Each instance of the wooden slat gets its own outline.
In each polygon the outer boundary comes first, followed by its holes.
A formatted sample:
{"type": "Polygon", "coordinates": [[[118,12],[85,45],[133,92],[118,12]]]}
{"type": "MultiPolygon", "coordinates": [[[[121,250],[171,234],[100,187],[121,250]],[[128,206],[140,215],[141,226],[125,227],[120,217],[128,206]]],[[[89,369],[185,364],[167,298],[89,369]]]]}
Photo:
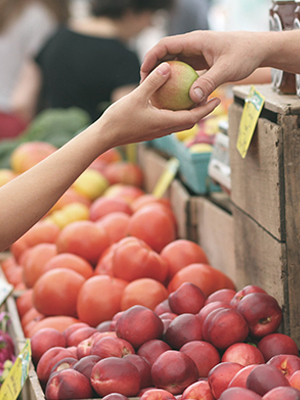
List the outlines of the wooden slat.
{"type": "Polygon", "coordinates": [[[240,121],[243,109],[238,104],[234,104],[230,108],[229,117],[230,153],[231,175],[231,196],[232,202],[260,224],[268,231],[279,240],[284,240],[285,235],[282,210],[283,183],[283,160],[282,156],[283,148],[282,128],[276,124],[270,122],[265,119],[259,119],[258,126],[255,132],[246,157],[242,159],[236,147],[240,121]]]}
{"type": "Polygon", "coordinates": [[[286,225],[287,271],[288,293],[290,320],[290,328],[291,336],[296,340],[300,348],[300,267],[300,180],[300,136],[299,129],[295,129],[291,126],[288,133],[285,137],[284,157],[285,161],[285,213],[286,225]]]}
{"type": "Polygon", "coordinates": [[[238,285],[241,287],[251,284],[260,286],[276,299],[284,311],[283,329],[285,333],[289,333],[290,322],[289,319],[289,305],[287,293],[286,260],[286,245],[275,238],[242,211],[235,207],[233,207],[235,242],[235,253],[237,269],[236,268],[238,285]]]}
{"type": "Polygon", "coordinates": [[[191,200],[191,208],[192,212],[191,223],[195,228],[196,237],[194,238],[200,245],[206,253],[210,263],[214,267],[222,271],[226,274],[236,283],[236,266],[234,250],[234,236],[233,219],[232,215],[215,204],[208,199],[203,197],[193,197],[191,200]]]}

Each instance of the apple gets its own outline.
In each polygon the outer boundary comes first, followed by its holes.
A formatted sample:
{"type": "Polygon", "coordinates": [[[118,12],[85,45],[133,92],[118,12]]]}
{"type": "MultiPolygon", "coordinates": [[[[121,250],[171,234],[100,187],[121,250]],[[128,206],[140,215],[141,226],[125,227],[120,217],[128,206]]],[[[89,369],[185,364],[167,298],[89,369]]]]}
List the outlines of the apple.
{"type": "Polygon", "coordinates": [[[123,339],[115,337],[108,336],[104,337],[97,338],[96,337],[91,346],[91,355],[98,355],[101,359],[109,357],[123,357],[128,354],[134,354],[135,350],[129,342],[123,339]]]}
{"type": "Polygon", "coordinates": [[[282,310],[278,303],[276,299],[268,294],[264,293],[259,293],[257,292],[248,294],[240,300],[238,305],[236,309],[245,319],[249,327],[249,331],[251,336],[255,338],[262,338],[268,334],[276,332],[279,327],[281,323],[282,317],[282,310]]]}
{"type": "Polygon", "coordinates": [[[235,343],[227,348],[224,353],[222,357],[221,361],[232,362],[236,362],[244,366],[252,364],[261,364],[265,363],[264,357],[260,350],[254,345],[247,343],[235,343]]]}
{"type": "Polygon", "coordinates": [[[49,349],[53,347],[66,347],[66,339],[62,333],[53,328],[43,328],[36,332],[31,338],[30,342],[31,346],[32,358],[34,364],[36,365],[43,354],[49,349]]]}
{"type": "Polygon", "coordinates": [[[140,400],[175,400],[175,396],[173,395],[169,392],[165,390],[161,389],[154,388],[150,388],[145,391],[145,392],[141,394],[140,400]]]}
{"type": "Polygon", "coordinates": [[[292,387],[278,387],[271,390],[264,395],[262,399],[265,400],[300,400],[300,390],[297,389],[292,387]]]}
{"type": "Polygon", "coordinates": [[[218,308],[211,312],[205,319],[203,323],[202,334],[203,332],[203,339],[208,341],[214,345],[218,350],[224,350],[233,344],[239,342],[243,342],[247,338],[249,331],[248,325],[244,318],[238,311],[234,309],[222,308],[218,308]]]}
{"type": "Polygon", "coordinates": [[[170,293],[168,299],[170,308],[173,313],[178,314],[188,313],[197,314],[205,304],[206,297],[202,290],[197,286],[192,283],[188,282],[183,282],[174,292],[170,293]]]}
{"type": "Polygon", "coordinates": [[[190,88],[194,81],[199,77],[196,71],[189,65],[185,63],[180,61],[175,60],[168,62],[171,67],[171,73],[169,79],[152,95],[151,100],[152,104],[156,107],[162,109],[167,109],[175,111],[177,110],[190,109],[195,103],[191,99],[189,93],[190,88]]]}
{"type": "Polygon", "coordinates": [[[136,305],[124,311],[116,323],[115,329],[117,336],[128,341],[136,350],[144,343],[152,339],[158,339],[162,336],[164,327],[162,321],[156,313],[150,309],[144,306],[136,305]]]}
{"type": "Polygon", "coordinates": [[[233,298],[232,299],[230,303],[233,307],[237,307],[238,303],[248,294],[253,293],[263,293],[267,294],[267,292],[262,288],[256,285],[247,285],[237,292],[233,298]]]}
{"type": "Polygon", "coordinates": [[[295,370],[292,375],[287,378],[291,386],[299,390],[300,390],[300,370],[295,370]]]}
{"type": "Polygon", "coordinates": [[[275,366],[278,370],[282,372],[284,376],[285,376],[288,380],[295,371],[300,370],[300,359],[298,356],[286,354],[281,354],[274,356],[269,360],[267,362],[268,366],[269,365],[275,366]]]}
{"type": "Polygon", "coordinates": [[[67,357],[73,357],[73,353],[69,350],[63,347],[56,346],[58,347],[53,347],[46,351],[41,357],[38,363],[36,368],[37,376],[40,382],[42,387],[46,387],[45,386],[48,380],[52,369],[55,364],[60,360],[67,357]]]}
{"type": "Polygon", "coordinates": [[[243,368],[243,366],[237,363],[233,362],[221,362],[215,366],[209,371],[208,378],[208,382],[212,390],[213,395],[217,399],[219,399],[221,395],[227,388],[230,382],[237,372],[243,368]]]}
{"type": "Polygon", "coordinates": [[[199,376],[197,367],[193,360],[189,356],[182,352],[175,350],[168,350],[161,354],[152,365],[151,370],[152,380],[155,387],[166,390],[175,395],[181,394],[187,387],[198,380],[199,376]]]}
{"type": "Polygon", "coordinates": [[[199,373],[199,377],[207,377],[210,370],[216,365],[220,362],[220,355],[217,349],[211,344],[205,341],[195,340],[196,341],[191,341],[183,345],[180,349],[180,351],[186,354],[192,358],[196,365],[199,373]]]}
{"type": "Polygon", "coordinates": [[[202,323],[203,323],[205,319],[211,311],[212,311],[218,308],[234,308],[227,303],[223,301],[214,301],[203,306],[203,308],[199,311],[198,316],[200,319],[202,323]]]}
{"type": "Polygon", "coordinates": [[[78,371],[84,375],[89,379],[90,379],[90,377],[92,369],[96,363],[100,360],[100,357],[96,355],[91,355],[83,357],[74,364],[73,364],[72,368],[78,371]]]}
{"type": "Polygon", "coordinates": [[[53,373],[50,377],[47,383],[45,391],[45,395],[46,399],[56,400],[65,399],[76,398],[87,399],[93,397],[93,391],[90,383],[87,377],[82,374],[76,370],[72,369],[65,369],[58,372],[53,373]]]}
{"type": "Polygon", "coordinates": [[[224,391],[220,397],[219,400],[260,400],[263,398],[254,392],[246,388],[234,387],[233,388],[229,388],[224,391]]]}
{"type": "Polygon", "coordinates": [[[198,400],[214,400],[214,398],[210,387],[208,381],[204,380],[200,380],[188,386],[183,392],[181,398],[183,400],[193,399],[198,400]]]}
{"type": "Polygon", "coordinates": [[[153,386],[151,374],[151,366],[149,362],[143,357],[137,354],[129,354],[123,357],[127,360],[128,360],[134,364],[137,368],[140,374],[141,381],[140,384],[140,389],[142,389],[148,387],[153,386]]]}
{"type": "Polygon", "coordinates": [[[164,341],[159,339],[153,339],[148,341],[141,345],[137,351],[137,354],[143,357],[152,365],[157,358],[164,352],[168,350],[171,350],[171,346],[164,341]]]}
{"type": "Polygon", "coordinates": [[[140,380],[141,380],[139,372],[136,366],[131,362],[124,358],[112,357],[108,357],[97,362],[94,366],[91,373],[90,379],[92,386],[99,396],[102,397],[115,392],[122,394],[128,397],[132,397],[136,396],[140,388],[140,380]]]}
{"type": "Polygon", "coordinates": [[[88,326],[87,327],[83,327],[77,330],[68,336],[67,343],[67,347],[73,346],[77,346],[82,340],[86,339],[92,335],[93,334],[97,332],[96,328],[88,326]]]}
{"type": "Polygon", "coordinates": [[[286,377],[273,365],[262,364],[257,366],[249,373],[246,383],[247,388],[253,391],[262,396],[263,396],[269,391],[276,387],[281,386],[289,386],[289,383],[286,377]]]}
{"type": "Polygon", "coordinates": [[[179,315],[171,321],[166,331],[165,336],[165,341],[174,349],[178,350],[186,343],[193,340],[202,340],[202,324],[198,316],[190,313],[186,313],[179,315]]]}
{"type": "Polygon", "coordinates": [[[69,368],[72,368],[75,363],[78,362],[78,359],[73,357],[67,357],[58,361],[52,368],[50,373],[50,377],[54,372],[62,371],[61,370],[69,368]]]}
{"type": "Polygon", "coordinates": [[[232,299],[236,294],[237,292],[235,291],[237,290],[224,288],[225,289],[220,289],[214,292],[206,298],[205,305],[216,301],[221,301],[230,304],[230,303],[232,299]]]}
{"type": "Polygon", "coordinates": [[[296,342],[289,336],[285,334],[279,333],[274,333],[264,336],[258,343],[258,347],[264,356],[266,362],[271,358],[276,355],[283,354],[289,354],[297,356],[299,355],[299,351],[296,342]]]}
{"type": "Polygon", "coordinates": [[[238,387],[247,388],[246,384],[248,376],[253,369],[258,365],[256,364],[250,364],[252,365],[248,365],[239,370],[233,377],[228,386],[228,388],[233,387],[238,387]]]}

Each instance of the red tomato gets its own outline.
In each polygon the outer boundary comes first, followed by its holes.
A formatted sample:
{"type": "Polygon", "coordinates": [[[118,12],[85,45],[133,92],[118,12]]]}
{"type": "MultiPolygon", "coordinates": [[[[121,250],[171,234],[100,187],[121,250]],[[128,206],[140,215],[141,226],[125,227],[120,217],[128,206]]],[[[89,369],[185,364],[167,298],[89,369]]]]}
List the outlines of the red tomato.
{"type": "Polygon", "coordinates": [[[128,234],[143,240],[145,242],[155,251],[159,252],[168,244],[176,239],[177,232],[176,231],[176,223],[171,210],[164,205],[152,203],[144,206],[135,212],[130,219],[128,229],[128,234]]]}
{"type": "Polygon", "coordinates": [[[95,327],[102,322],[107,320],[111,320],[114,315],[121,310],[121,299],[125,288],[128,283],[127,281],[105,275],[97,275],[85,281],[79,292],[77,302],[77,311],[79,319],[83,322],[95,327]]]}
{"type": "Polygon", "coordinates": [[[158,253],[154,251],[143,241],[135,237],[127,237],[118,242],[115,247],[112,262],[112,272],[115,277],[130,281],[142,278],[151,278],[163,283],[167,276],[168,268],[167,264],[158,253]]]}
{"type": "Polygon", "coordinates": [[[206,255],[203,249],[196,243],[192,241],[184,239],[179,239],[170,243],[162,249],[160,254],[162,258],[166,261],[169,267],[168,274],[168,281],[170,281],[177,272],[184,267],[190,264],[197,263],[203,263],[208,264],[208,260],[206,255]]]}
{"type": "Polygon", "coordinates": [[[80,274],[70,269],[62,268],[57,268],[45,272],[36,282],[33,289],[33,303],[38,311],[45,315],[61,315],[77,317],[76,307],[78,294],[81,287],[85,281],[85,278],[80,274]]]}

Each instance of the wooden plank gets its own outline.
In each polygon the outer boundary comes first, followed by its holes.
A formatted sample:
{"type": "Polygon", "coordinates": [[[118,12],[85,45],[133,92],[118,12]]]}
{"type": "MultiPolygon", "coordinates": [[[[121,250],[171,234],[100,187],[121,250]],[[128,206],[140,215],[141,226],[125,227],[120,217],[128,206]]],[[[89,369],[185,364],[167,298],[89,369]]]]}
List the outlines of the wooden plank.
{"type": "Polygon", "coordinates": [[[293,126],[286,126],[287,133],[285,137],[284,157],[285,163],[285,212],[286,226],[287,268],[288,294],[290,318],[290,331],[291,335],[300,346],[300,294],[299,290],[300,284],[300,268],[299,270],[300,261],[300,188],[299,184],[300,180],[300,167],[299,163],[300,157],[300,136],[299,129],[293,129],[293,126]]]}
{"type": "Polygon", "coordinates": [[[283,142],[282,127],[265,119],[260,118],[246,157],[242,159],[236,147],[240,121],[243,109],[239,104],[232,104],[229,111],[230,160],[231,168],[231,200],[235,204],[279,240],[284,240],[285,236],[283,207],[282,206],[283,198],[284,194],[283,189],[284,185],[283,158],[283,142]]]}
{"type": "MultiPolygon", "coordinates": [[[[280,114],[300,114],[300,106],[299,97],[295,95],[282,95],[273,90],[271,84],[263,84],[261,85],[255,85],[255,87],[265,98],[265,103],[264,108],[272,112],[280,114]]],[[[233,91],[234,95],[244,100],[245,100],[248,95],[250,91],[250,85],[246,85],[233,86],[233,91]]]]}
{"type": "Polygon", "coordinates": [[[276,298],[279,304],[283,308],[284,314],[283,325],[283,331],[288,334],[290,329],[289,312],[289,305],[287,293],[287,284],[286,273],[287,269],[286,250],[286,244],[279,241],[237,207],[233,207],[235,243],[235,252],[237,279],[238,286],[241,287],[251,284],[260,286],[269,294],[276,298]]]}
{"type": "Polygon", "coordinates": [[[226,274],[236,283],[236,267],[234,245],[234,236],[233,219],[232,215],[221,208],[206,198],[202,197],[193,197],[191,200],[191,208],[192,212],[191,223],[195,226],[196,236],[197,234],[196,240],[206,253],[210,263],[214,267],[222,271],[226,274]]]}

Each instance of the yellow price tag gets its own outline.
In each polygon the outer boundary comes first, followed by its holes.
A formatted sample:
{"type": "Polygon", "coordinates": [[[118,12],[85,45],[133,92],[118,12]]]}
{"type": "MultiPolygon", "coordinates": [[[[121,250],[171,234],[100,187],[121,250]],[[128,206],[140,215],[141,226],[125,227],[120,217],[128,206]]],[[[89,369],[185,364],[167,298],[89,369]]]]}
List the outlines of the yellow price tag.
{"type": "Polygon", "coordinates": [[[167,165],[165,170],[162,174],[157,182],[153,191],[153,195],[157,198],[161,198],[164,194],[175,177],[177,173],[180,164],[178,159],[174,157],[173,157],[168,160],[167,165]]]}
{"type": "Polygon", "coordinates": [[[131,162],[135,164],[137,163],[137,144],[135,143],[131,143],[133,144],[127,144],[126,147],[126,155],[127,161],[131,162]]]}
{"type": "Polygon", "coordinates": [[[31,358],[31,352],[30,341],[31,340],[27,339],[25,345],[16,359],[8,375],[2,385],[0,391],[0,400],[16,400],[19,395],[26,380],[28,375],[31,358]]]}
{"type": "Polygon", "coordinates": [[[250,92],[246,99],[241,119],[239,128],[239,132],[237,142],[237,148],[242,158],[245,158],[253,136],[258,120],[264,104],[265,98],[256,90],[254,86],[251,86],[250,92]]]}

